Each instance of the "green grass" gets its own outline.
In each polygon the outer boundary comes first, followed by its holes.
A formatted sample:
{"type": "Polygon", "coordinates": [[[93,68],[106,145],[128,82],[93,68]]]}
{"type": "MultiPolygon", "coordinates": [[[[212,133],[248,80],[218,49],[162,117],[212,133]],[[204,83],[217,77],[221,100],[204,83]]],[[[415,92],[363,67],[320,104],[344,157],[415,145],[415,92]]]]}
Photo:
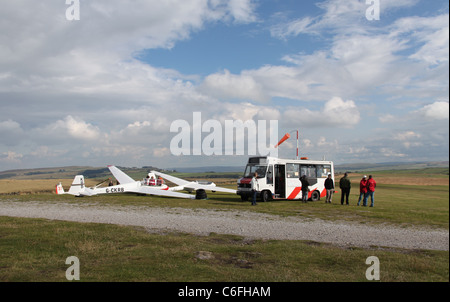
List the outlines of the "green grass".
{"type": "Polygon", "coordinates": [[[237,236],[212,234],[202,237],[186,234],[150,234],[141,228],[119,226],[102,224],[63,222],[38,219],[25,219],[0,217],[0,281],[15,281],[60,282],[67,281],[64,274],[70,265],[65,265],[65,259],[70,256],[77,256],[80,261],[80,281],[165,281],[174,282],[207,281],[232,282],[305,282],[366,281],[365,272],[369,266],[364,263],[367,257],[376,255],[380,260],[381,281],[443,281],[449,282],[449,261],[448,252],[390,249],[366,249],[356,248],[344,249],[325,244],[298,241],[256,240],[249,241],[237,236]],[[196,257],[200,251],[209,252],[209,259],[202,260],[196,257]]]}

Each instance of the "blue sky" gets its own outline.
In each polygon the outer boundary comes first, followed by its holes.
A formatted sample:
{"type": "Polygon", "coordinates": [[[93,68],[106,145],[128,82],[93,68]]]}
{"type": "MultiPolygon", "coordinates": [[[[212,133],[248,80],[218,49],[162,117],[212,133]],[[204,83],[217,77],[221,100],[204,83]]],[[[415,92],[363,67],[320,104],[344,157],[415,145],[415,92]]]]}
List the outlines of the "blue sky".
{"type": "MultiPolygon", "coordinates": [[[[310,54],[319,49],[326,49],[333,35],[322,31],[319,36],[315,35],[302,34],[284,39],[279,39],[271,34],[271,27],[277,25],[277,23],[304,17],[314,17],[319,18],[323,10],[317,5],[321,1],[261,1],[255,3],[255,22],[240,24],[230,24],[221,22],[209,24],[207,29],[193,33],[189,39],[178,42],[171,48],[160,48],[143,50],[135,57],[153,66],[176,69],[184,74],[198,74],[203,76],[226,69],[234,73],[247,69],[255,69],[266,64],[273,65],[283,64],[282,57],[297,53],[310,54]]],[[[415,5],[398,8],[383,13],[383,21],[379,22],[364,21],[365,16],[361,14],[361,21],[372,27],[385,26],[394,22],[400,17],[410,15],[431,16],[435,15],[440,11],[445,12],[446,7],[444,2],[436,1],[417,1],[415,5]]]]}
{"type": "Polygon", "coordinates": [[[247,69],[255,69],[266,64],[275,65],[283,63],[283,56],[301,51],[306,54],[311,53],[319,47],[326,46],[323,40],[314,37],[306,36],[283,40],[272,37],[270,31],[270,27],[282,18],[293,16],[300,17],[309,14],[317,15],[321,10],[311,1],[305,4],[299,1],[264,1],[255,3],[255,22],[247,23],[235,23],[231,24],[220,22],[208,24],[208,28],[194,33],[189,39],[179,42],[170,49],[162,48],[143,50],[135,57],[153,66],[176,69],[184,74],[193,74],[205,76],[226,69],[234,73],[247,69]]]}
{"type": "MultiPolygon", "coordinates": [[[[80,1],[80,20],[66,20],[66,2],[19,0],[2,4],[0,46],[0,170],[67,165],[107,165],[177,167],[245,164],[248,156],[196,155],[175,156],[169,147],[176,133],[169,131],[174,121],[185,120],[192,126],[193,112],[201,112],[203,121],[214,120],[223,126],[225,120],[260,121],[278,120],[278,136],[299,128],[301,155],[319,159],[325,157],[338,163],[436,161],[448,160],[449,84],[448,1],[400,0],[380,0],[380,20],[366,20],[366,11],[371,5],[362,0],[291,1],[287,0],[185,0],[175,1],[139,0],[132,1],[100,0],[80,1]]],[[[295,157],[295,141],[291,138],[279,148],[279,157],[295,157]]]]}

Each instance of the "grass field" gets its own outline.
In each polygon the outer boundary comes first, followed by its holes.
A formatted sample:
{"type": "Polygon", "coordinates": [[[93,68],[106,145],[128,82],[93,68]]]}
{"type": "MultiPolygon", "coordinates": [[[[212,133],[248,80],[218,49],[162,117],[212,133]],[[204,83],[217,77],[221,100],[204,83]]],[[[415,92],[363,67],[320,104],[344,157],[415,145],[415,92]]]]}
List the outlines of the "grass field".
{"type": "MultiPolygon", "coordinates": [[[[215,234],[202,237],[186,234],[150,234],[141,228],[96,224],[86,224],[35,219],[0,217],[0,281],[65,281],[66,257],[74,255],[79,256],[81,267],[81,281],[272,281],[365,281],[366,258],[375,255],[381,260],[381,281],[442,281],[449,282],[449,252],[416,250],[389,249],[376,247],[370,249],[354,248],[345,249],[327,244],[299,241],[259,240],[248,241],[241,237],[215,234]],[[199,254],[208,254],[207,259],[200,259],[199,254]]],[[[289,216],[298,216],[331,220],[345,220],[367,224],[384,224],[445,229],[449,228],[449,200],[448,169],[410,171],[381,171],[372,173],[378,184],[375,196],[375,208],[356,207],[358,182],[362,174],[351,174],[353,187],[349,206],[341,206],[336,195],[331,206],[320,201],[304,204],[297,201],[274,201],[260,204],[256,207],[251,207],[249,202],[241,202],[239,196],[218,193],[210,194],[208,200],[186,200],[169,198],[127,195],[99,196],[88,198],[75,198],[71,196],[59,196],[50,193],[56,184],[54,180],[37,181],[21,180],[25,183],[4,179],[0,181],[0,201],[13,200],[19,202],[37,201],[93,204],[97,205],[136,205],[152,207],[175,207],[254,211],[289,216]],[[22,192],[15,195],[7,195],[13,192],[22,192]]],[[[235,187],[235,180],[223,179],[221,185],[235,187]]],[[[63,181],[63,185],[68,188],[72,179],[63,181]]]]}
{"type": "Polygon", "coordinates": [[[164,235],[150,234],[139,228],[99,224],[84,224],[33,219],[24,219],[0,217],[1,240],[0,281],[66,281],[65,273],[69,266],[65,264],[65,259],[75,254],[80,260],[80,281],[155,281],[188,282],[192,281],[247,282],[345,281],[366,281],[365,272],[368,267],[365,263],[367,257],[375,255],[381,260],[381,281],[448,281],[448,252],[426,251],[363,249],[358,248],[344,249],[314,242],[263,240],[246,241],[239,237],[213,234],[202,237],[185,234],[168,234],[164,235]],[[205,259],[198,258],[200,252],[209,256],[205,259]]]}

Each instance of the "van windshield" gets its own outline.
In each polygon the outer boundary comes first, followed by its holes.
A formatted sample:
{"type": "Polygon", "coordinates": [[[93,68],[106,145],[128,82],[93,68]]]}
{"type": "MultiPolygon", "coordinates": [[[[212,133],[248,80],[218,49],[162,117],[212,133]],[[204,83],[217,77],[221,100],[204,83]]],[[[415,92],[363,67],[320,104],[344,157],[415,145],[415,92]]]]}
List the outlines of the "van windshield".
{"type": "Polygon", "coordinates": [[[246,167],[244,174],[245,179],[246,178],[250,178],[253,177],[254,173],[257,172],[258,174],[258,178],[264,178],[266,174],[267,166],[268,165],[262,165],[248,164],[246,167]]]}

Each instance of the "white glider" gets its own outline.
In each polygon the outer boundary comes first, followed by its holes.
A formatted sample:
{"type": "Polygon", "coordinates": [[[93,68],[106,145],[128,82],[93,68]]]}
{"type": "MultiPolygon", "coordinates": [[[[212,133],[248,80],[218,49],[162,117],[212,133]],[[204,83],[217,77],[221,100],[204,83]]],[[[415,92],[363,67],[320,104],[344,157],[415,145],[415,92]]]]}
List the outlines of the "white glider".
{"type": "Polygon", "coordinates": [[[117,186],[99,187],[100,184],[93,187],[85,187],[84,175],[76,175],[68,192],[65,192],[60,182],[56,187],[56,194],[70,194],[76,196],[93,196],[101,194],[122,193],[131,193],[153,195],[172,197],[191,199],[202,199],[206,198],[205,190],[217,191],[236,194],[236,190],[218,187],[212,182],[203,183],[198,181],[188,181],[172,176],[160,172],[152,171],[148,174],[147,178],[142,181],[136,181],[115,166],[111,165],[107,166],[118,182],[117,186]],[[173,183],[178,185],[171,188],[159,181],[157,181],[155,175],[157,175],[173,183]],[[195,191],[196,195],[181,193],[175,191],[185,190],[191,193],[195,191]]]}
{"type": "Polygon", "coordinates": [[[60,182],[56,187],[56,194],[70,194],[76,196],[93,196],[101,194],[122,193],[131,193],[153,195],[173,197],[192,199],[195,199],[194,195],[187,194],[169,191],[167,185],[160,184],[160,185],[155,184],[154,186],[146,185],[144,181],[136,181],[115,166],[107,166],[116,179],[119,184],[106,187],[85,187],[84,175],[76,175],[68,192],[65,192],[60,182]]]}

